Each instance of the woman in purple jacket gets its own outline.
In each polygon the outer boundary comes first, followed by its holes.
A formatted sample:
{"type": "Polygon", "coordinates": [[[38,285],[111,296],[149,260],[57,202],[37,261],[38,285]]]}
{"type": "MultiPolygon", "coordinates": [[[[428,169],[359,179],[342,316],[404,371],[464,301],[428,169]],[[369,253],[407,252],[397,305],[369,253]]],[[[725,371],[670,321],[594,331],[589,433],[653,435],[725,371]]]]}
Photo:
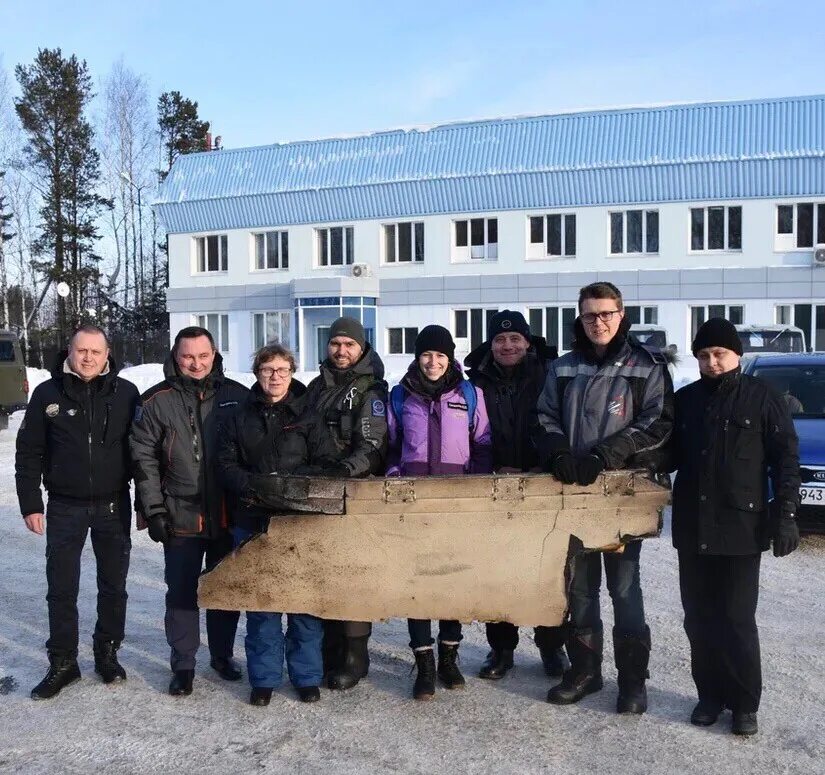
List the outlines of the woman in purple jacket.
{"type": "MultiPolygon", "coordinates": [[[[415,342],[415,359],[397,388],[388,415],[389,439],[388,476],[450,475],[492,472],[491,430],[482,392],[464,379],[459,365],[454,359],[455,346],[449,331],[441,326],[431,325],[422,329],[415,342]]],[[[415,699],[425,700],[434,698],[436,675],[448,689],[462,688],[466,682],[457,665],[457,650],[462,637],[460,621],[442,619],[439,623],[437,672],[433,651],[430,620],[409,619],[408,625],[417,668],[413,694],[415,699]]]]}

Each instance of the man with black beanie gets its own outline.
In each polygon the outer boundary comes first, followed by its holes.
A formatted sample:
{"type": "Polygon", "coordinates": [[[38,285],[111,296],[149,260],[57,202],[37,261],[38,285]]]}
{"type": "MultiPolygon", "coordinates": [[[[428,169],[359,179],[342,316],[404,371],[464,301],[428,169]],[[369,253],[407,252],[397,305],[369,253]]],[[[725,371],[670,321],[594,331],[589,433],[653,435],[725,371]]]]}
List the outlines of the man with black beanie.
{"type": "Polygon", "coordinates": [[[800,484],[797,436],[784,398],[764,381],[740,372],[742,346],[734,325],[721,318],[711,318],[700,327],[691,346],[699,364],[700,378],[675,394],[675,421],[668,468],[678,470],[673,489],[672,536],[679,558],[680,589],[685,614],[684,625],[690,643],[692,673],[699,697],[690,721],[699,726],[712,726],[726,706],[732,711],[732,733],[751,736],[758,731],[757,714],[762,688],[760,648],[756,621],[761,553],[773,545],[774,556],[785,556],[798,548],[799,534],[795,519],[800,484]],[[768,500],[768,480],[772,486],[773,500],[768,500]]]}

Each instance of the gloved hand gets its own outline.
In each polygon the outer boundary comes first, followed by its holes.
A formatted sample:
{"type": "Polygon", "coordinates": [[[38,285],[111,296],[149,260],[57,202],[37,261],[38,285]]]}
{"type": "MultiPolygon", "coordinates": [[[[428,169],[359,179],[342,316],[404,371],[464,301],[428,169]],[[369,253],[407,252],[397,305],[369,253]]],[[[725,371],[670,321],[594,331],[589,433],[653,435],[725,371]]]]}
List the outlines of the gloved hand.
{"type": "Polygon", "coordinates": [[[164,511],[155,513],[147,518],[147,525],[149,537],[155,542],[165,544],[168,542],[171,536],[169,528],[169,516],[168,512],[164,511]]]}
{"type": "Polygon", "coordinates": [[[600,457],[592,453],[576,459],[577,481],[580,485],[590,485],[594,483],[605,468],[605,464],[600,457]]]}
{"type": "Polygon", "coordinates": [[[322,471],[322,476],[332,478],[350,478],[350,469],[345,464],[338,462],[325,465],[322,471]]]}
{"type": "Polygon", "coordinates": [[[793,552],[798,548],[800,541],[799,531],[795,516],[796,509],[794,504],[784,501],[781,505],[772,508],[772,530],[773,552],[775,557],[783,557],[793,552]]]}
{"type": "Polygon", "coordinates": [[[572,484],[576,482],[577,474],[577,469],[576,460],[570,452],[565,452],[556,457],[551,466],[551,470],[555,478],[565,484],[572,484]]]}

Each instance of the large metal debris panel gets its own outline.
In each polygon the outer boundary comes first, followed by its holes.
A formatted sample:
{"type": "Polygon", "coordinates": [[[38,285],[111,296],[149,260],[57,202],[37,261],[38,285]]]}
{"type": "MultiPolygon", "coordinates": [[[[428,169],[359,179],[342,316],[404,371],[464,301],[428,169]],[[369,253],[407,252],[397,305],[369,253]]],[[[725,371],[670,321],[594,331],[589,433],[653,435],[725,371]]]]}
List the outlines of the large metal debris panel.
{"type": "Polygon", "coordinates": [[[549,475],[464,476],[351,480],[347,482],[314,480],[295,486],[294,491],[312,490],[327,506],[338,501],[342,514],[293,514],[272,516],[267,532],[246,542],[200,579],[199,605],[215,609],[309,613],[323,618],[366,621],[397,617],[513,622],[519,625],[559,625],[566,610],[566,568],[577,551],[614,547],[634,538],[658,536],[669,492],[637,471],[606,472],[593,486],[563,485],[549,475]]]}

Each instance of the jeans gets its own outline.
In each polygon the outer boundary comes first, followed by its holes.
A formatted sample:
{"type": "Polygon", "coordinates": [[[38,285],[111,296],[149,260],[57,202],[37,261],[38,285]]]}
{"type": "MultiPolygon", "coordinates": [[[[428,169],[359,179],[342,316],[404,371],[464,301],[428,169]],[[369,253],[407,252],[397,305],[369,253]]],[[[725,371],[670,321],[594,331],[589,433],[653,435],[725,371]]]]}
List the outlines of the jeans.
{"type": "MultiPolygon", "coordinates": [[[[165,624],[167,640],[171,649],[170,662],[172,671],[194,669],[200,641],[200,617],[197,602],[197,592],[198,580],[205,561],[206,571],[211,570],[232,548],[231,536],[227,535],[217,539],[209,539],[197,537],[174,537],[164,546],[165,564],[165,578],[167,586],[165,624]]],[[[233,655],[234,643],[239,615],[238,611],[206,610],[207,639],[211,658],[228,658],[233,655]]]]}
{"type": "Polygon", "coordinates": [[[601,569],[603,561],[608,590],[613,603],[616,633],[632,637],[645,635],[646,629],[644,607],[640,580],[639,563],[642,540],[627,543],[622,553],[591,552],[579,554],[574,561],[570,593],[570,617],[573,628],[577,630],[589,629],[602,631],[600,605],[601,569]]]}
{"type": "MultiPolygon", "coordinates": [[[[322,643],[323,635],[323,620],[307,614],[287,614],[287,626],[285,638],[282,628],[282,613],[248,611],[245,644],[250,685],[255,688],[278,688],[282,682],[284,656],[286,660],[289,678],[295,688],[320,686],[323,678],[322,643]]],[[[256,533],[236,526],[232,531],[236,546],[256,533]]]]}
{"type": "MultiPolygon", "coordinates": [[[[517,626],[507,622],[486,623],[485,629],[488,643],[492,649],[499,651],[507,649],[515,650],[519,642],[519,632],[517,626]]],[[[535,642],[539,649],[552,651],[564,647],[566,631],[564,626],[553,627],[539,626],[534,628],[535,642]]]]}
{"type": "MultiPolygon", "coordinates": [[[[410,646],[414,650],[420,648],[431,647],[434,642],[431,633],[431,620],[413,619],[408,619],[408,628],[411,639],[410,646]]],[[[462,638],[462,632],[461,623],[456,620],[439,620],[439,642],[449,642],[458,643],[462,638]]]]}
{"type": "Polygon", "coordinates": [[[94,633],[95,641],[121,643],[124,637],[127,596],[126,583],[131,545],[130,533],[131,507],[128,491],[114,501],[83,501],[55,496],[49,498],[46,519],[46,569],[48,588],[47,597],[50,636],[45,645],[49,653],[76,658],[78,650],[78,612],[77,607],[82,551],[89,532],[97,565],[97,621],[94,633]]]}

